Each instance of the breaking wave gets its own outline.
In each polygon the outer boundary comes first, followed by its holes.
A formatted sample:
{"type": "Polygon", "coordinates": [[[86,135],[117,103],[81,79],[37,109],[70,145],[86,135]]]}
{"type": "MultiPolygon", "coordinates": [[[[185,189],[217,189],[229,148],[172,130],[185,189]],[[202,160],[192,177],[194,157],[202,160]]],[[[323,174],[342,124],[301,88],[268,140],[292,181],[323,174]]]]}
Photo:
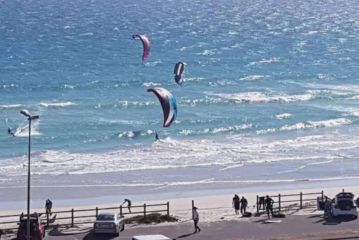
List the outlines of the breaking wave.
{"type": "Polygon", "coordinates": [[[315,94],[307,93],[303,94],[285,95],[270,95],[260,92],[243,92],[245,93],[221,94],[214,94],[212,95],[216,96],[233,101],[240,103],[262,103],[279,102],[283,102],[287,103],[292,102],[307,101],[311,100],[315,98],[315,94]]]}
{"type": "Polygon", "coordinates": [[[41,102],[40,105],[41,106],[49,108],[50,107],[66,107],[75,105],[75,103],[68,101],[66,102],[41,102]]]}

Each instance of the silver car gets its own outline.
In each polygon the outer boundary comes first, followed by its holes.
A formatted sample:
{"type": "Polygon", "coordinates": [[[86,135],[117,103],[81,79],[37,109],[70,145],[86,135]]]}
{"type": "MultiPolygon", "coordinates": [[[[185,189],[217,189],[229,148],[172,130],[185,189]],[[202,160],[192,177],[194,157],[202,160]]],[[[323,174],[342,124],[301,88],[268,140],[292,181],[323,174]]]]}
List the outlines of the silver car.
{"type": "Polygon", "coordinates": [[[106,213],[102,213],[98,215],[96,220],[94,224],[94,233],[106,233],[119,235],[120,232],[124,230],[125,226],[124,219],[124,217],[119,215],[120,214],[106,213]]]}

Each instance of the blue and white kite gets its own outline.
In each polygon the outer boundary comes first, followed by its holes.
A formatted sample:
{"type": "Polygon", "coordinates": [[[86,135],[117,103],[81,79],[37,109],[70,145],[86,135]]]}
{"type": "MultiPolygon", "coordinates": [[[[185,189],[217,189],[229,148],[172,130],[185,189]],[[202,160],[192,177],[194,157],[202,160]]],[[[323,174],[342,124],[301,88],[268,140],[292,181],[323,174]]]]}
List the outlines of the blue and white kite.
{"type": "Polygon", "coordinates": [[[157,97],[161,104],[163,112],[164,119],[163,123],[163,127],[169,127],[174,120],[176,119],[177,113],[177,104],[175,99],[171,93],[167,90],[163,88],[151,88],[146,91],[148,92],[153,92],[157,97]]]}

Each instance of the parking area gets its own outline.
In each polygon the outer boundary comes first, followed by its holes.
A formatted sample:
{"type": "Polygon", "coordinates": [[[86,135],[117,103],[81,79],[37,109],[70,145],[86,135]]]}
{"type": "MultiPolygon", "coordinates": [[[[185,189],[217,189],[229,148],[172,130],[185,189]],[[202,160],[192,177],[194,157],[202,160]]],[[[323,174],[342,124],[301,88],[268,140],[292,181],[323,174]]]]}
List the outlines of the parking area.
{"type": "Polygon", "coordinates": [[[210,240],[266,239],[305,239],[309,240],[326,239],[344,239],[345,236],[348,239],[359,239],[359,224],[358,220],[325,222],[321,215],[304,215],[300,216],[291,216],[275,221],[267,222],[265,218],[252,218],[247,220],[233,221],[224,221],[208,223],[200,223],[201,233],[193,233],[193,226],[191,222],[170,224],[168,225],[163,224],[147,226],[138,226],[126,227],[125,231],[121,233],[119,237],[103,234],[95,236],[89,228],[85,231],[71,234],[65,234],[55,228],[49,231],[46,238],[48,240],[75,240],[79,239],[93,240],[97,239],[102,240],[118,239],[123,240],[131,240],[133,235],[150,234],[162,234],[172,239],[195,240],[205,239],[210,240]]]}

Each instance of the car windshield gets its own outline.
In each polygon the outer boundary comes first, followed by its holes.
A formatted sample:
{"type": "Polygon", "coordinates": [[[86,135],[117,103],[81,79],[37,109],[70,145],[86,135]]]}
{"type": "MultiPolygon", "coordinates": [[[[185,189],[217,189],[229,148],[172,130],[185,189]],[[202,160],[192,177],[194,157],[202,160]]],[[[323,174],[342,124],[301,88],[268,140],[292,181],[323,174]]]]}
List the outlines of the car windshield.
{"type": "Polygon", "coordinates": [[[114,219],[114,215],[108,214],[100,214],[97,218],[97,220],[104,221],[113,221],[114,219]]]}

